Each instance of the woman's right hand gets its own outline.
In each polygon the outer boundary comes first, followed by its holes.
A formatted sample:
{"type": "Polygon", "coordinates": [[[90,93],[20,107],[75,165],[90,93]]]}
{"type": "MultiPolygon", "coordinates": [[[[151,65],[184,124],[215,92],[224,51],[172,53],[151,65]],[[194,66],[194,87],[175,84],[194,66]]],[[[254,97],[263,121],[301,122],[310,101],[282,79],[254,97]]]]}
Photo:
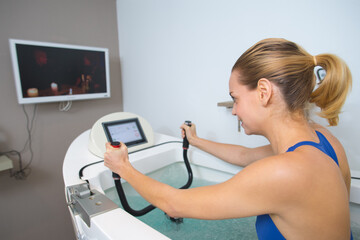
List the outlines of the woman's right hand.
{"type": "Polygon", "coordinates": [[[120,143],[120,148],[114,148],[108,141],[105,145],[106,149],[106,151],[104,154],[104,165],[109,168],[112,172],[119,174],[122,178],[126,179],[126,174],[130,168],[132,168],[128,158],[128,151],[127,147],[124,143],[120,143]]]}
{"type": "Polygon", "coordinates": [[[186,133],[186,136],[189,142],[189,144],[193,145],[195,140],[196,139],[198,138],[196,134],[196,127],[194,123],[191,123],[191,126],[189,126],[184,123],[179,127],[183,130],[181,132],[182,138],[184,138],[186,133]]]}

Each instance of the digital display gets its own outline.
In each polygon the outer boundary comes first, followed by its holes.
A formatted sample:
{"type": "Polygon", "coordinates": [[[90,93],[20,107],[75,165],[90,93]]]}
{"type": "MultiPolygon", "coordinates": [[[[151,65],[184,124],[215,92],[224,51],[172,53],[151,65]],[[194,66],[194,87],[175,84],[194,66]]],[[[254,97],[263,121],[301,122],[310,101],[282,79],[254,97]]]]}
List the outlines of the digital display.
{"type": "Polygon", "coordinates": [[[134,118],[135,119],[129,119],[118,121],[110,122],[106,122],[102,123],[104,128],[105,133],[109,142],[112,142],[117,141],[125,143],[128,147],[144,143],[147,143],[147,141],[144,134],[138,119],[134,118]]]}

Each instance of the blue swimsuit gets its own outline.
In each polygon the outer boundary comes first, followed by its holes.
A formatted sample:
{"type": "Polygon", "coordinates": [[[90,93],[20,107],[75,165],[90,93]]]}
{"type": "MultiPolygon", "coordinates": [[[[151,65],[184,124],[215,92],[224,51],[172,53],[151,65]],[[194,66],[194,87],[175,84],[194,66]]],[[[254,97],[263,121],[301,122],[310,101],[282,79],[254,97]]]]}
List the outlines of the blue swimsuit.
{"type": "MultiPolygon", "coordinates": [[[[285,240],[285,239],[272,220],[268,213],[264,215],[257,216],[256,223],[256,229],[259,240],[285,240]]],[[[318,137],[321,143],[310,142],[312,141],[306,141],[300,142],[289,148],[286,152],[292,152],[297,148],[304,145],[309,145],[313,146],[317,148],[329,156],[335,161],[337,165],[339,165],[337,157],[335,152],[333,148],[326,138],[320,132],[316,131],[318,137]]],[[[353,239],[352,233],[351,235],[351,240],[353,239]]]]}

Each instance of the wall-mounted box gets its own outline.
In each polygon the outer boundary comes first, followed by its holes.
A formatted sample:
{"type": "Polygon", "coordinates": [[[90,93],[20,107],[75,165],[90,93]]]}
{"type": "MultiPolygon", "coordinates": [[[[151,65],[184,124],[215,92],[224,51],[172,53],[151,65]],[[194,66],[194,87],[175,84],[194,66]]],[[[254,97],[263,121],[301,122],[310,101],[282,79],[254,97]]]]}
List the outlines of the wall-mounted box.
{"type": "Polygon", "coordinates": [[[1,156],[0,157],[0,171],[7,170],[7,169],[11,169],[13,168],[13,164],[12,160],[7,157],[8,156],[3,155],[1,156]]]}

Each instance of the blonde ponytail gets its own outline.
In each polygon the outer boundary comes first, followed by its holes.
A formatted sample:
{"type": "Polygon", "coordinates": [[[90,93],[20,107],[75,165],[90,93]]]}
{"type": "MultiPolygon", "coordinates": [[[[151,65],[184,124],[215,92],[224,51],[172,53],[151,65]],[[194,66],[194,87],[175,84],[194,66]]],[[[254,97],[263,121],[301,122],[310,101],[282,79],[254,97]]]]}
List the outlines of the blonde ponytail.
{"type": "Polygon", "coordinates": [[[341,108],[351,87],[352,80],[350,71],[346,64],[341,59],[334,55],[330,54],[321,54],[316,56],[312,56],[300,46],[293,42],[283,39],[272,38],[262,40],[255,44],[241,55],[234,65],[232,71],[237,71],[242,74],[239,83],[246,86],[251,90],[256,88],[259,79],[266,78],[278,86],[290,112],[302,111],[306,116],[309,101],[321,108],[320,116],[327,119],[331,126],[337,125],[341,108]],[[320,66],[325,69],[326,75],[315,91],[313,91],[315,84],[314,67],[320,66]]]}
{"type": "Polygon", "coordinates": [[[320,54],[315,57],[317,65],[318,65],[325,69],[326,75],[319,85],[317,89],[313,91],[310,97],[310,102],[320,107],[321,111],[319,114],[320,117],[326,118],[331,126],[335,126],[338,124],[340,111],[345,101],[352,84],[352,78],[351,73],[348,67],[344,61],[338,57],[332,54],[320,54]]]}

